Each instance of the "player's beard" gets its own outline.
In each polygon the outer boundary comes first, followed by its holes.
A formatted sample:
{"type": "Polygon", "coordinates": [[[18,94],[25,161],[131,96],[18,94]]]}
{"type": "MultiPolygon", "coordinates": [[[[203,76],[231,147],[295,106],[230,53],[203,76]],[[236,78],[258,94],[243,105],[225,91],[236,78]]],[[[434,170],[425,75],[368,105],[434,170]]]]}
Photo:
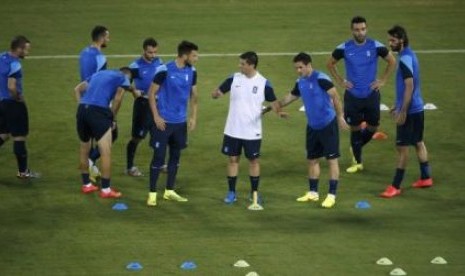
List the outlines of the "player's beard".
{"type": "Polygon", "coordinates": [[[106,48],[107,46],[107,44],[106,43],[102,43],[101,48],[106,48]]]}
{"type": "Polygon", "coordinates": [[[399,44],[395,45],[393,45],[390,47],[393,52],[400,52],[401,48],[401,45],[399,44]]]}
{"type": "Polygon", "coordinates": [[[364,43],[366,40],[366,35],[353,35],[355,41],[360,44],[364,43]]]}

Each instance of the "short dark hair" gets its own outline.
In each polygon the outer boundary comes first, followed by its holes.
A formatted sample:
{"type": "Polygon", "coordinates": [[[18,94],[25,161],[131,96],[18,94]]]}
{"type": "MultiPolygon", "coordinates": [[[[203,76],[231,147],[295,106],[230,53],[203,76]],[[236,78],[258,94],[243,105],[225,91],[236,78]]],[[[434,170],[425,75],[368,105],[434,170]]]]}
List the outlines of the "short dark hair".
{"type": "Polygon", "coordinates": [[[31,43],[30,42],[26,37],[22,35],[18,35],[13,38],[10,45],[10,49],[13,51],[19,48],[24,48],[27,43],[31,43]]]}
{"type": "Polygon", "coordinates": [[[351,28],[354,24],[363,23],[367,23],[366,19],[364,17],[360,16],[354,16],[351,20],[351,26],[350,24],[351,28]]]}
{"type": "Polygon", "coordinates": [[[143,49],[145,50],[148,46],[157,47],[158,45],[158,43],[154,38],[150,37],[148,38],[146,38],[143,42],[143,49]]]}
{"type": "Polygon", "coordinates": [[[302,62],[303,64],[307,65],[312,62],[311,56],[308,54],[304,52],[300,52],[293,58],[293,62],[295,63],[298,62],[302,62]]]}
{"type": "Polygon", "coordinates": [[[198,46],[195,44],[191,42],[184,40],[178,45],[178,55],[179,57],[185,54],[188,54],[195,50],[196,51],[198,51],[198,46]]]}
{"type": "Polygon", "coordinates": [[[242,59],[246,61],[248,65],[254,65],[254,68],[257,68],[258,64],[258,56],[255,52],[251,51],[248,51],[240,55],[240,59],[242,59]]]}
{"type": "Polygon", "coordinates": [[[388,34],[398,39],[404,40],[403,41],[403,46],[407,46],[409,45],[409,41],[407,33],[404,27],[403,27],[399,25],[395,25],[390,29],[388,30],[388,34]]]}
{"type": "Polygon", "coordinates": [[[103,36],[105,35],[108,30],[106,27],[99,25],[98,25],[94,27],[91,33],[91,35],[92,41],[96,42],[98,40],[103,36]]]}

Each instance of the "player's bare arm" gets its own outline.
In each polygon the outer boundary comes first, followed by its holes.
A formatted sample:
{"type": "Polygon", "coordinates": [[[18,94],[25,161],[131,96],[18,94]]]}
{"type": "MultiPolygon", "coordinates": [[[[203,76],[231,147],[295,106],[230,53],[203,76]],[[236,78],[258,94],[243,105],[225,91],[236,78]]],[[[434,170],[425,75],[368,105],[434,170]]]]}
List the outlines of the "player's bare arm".
{"type": "Polygon", "coordinates": [[[386,67],[383,73],[379,79],[372,83],[370,88],[373,90],[378,90],[383,86],[384,86],[387,81],[387,80],[392,73],[395,69],[396,65],[396,60],[394,56],[390,50],[388,54],[384,59],[387,63],[386,67]]]}
{"type": "Polygon", "coordinates": [[[349,81],[345,80],[339,73],[337,69],[337,66],[338,60],[334,59],[335,58],[331,56],[328,61],[327,63],[327,67],[330,73],[336,82],[339,86],[345,89],[349,89],[353,88],[353,84],[349,81]]]}
{"type": "Polygon", "coordinates": [[[197,87],[195,84],[192,88],[191,92],[190,101],[190,115],[188,123],[189,130],[191,131],[195,129],[196,125],[197,118],[198,104],[198,94],[197,87]]]}
{"type": "Polygon", "coordinates": [[[154,121],[158,129],[162,130],[163,131],[165,130],[166,126],[165,120],[159,115],[158,109],[156,105],[156,96],[159,91],[160,87],[161,86],[155,83],[152,83],[149,92],[148,97],[149,95],[149,102],[150,108],[152,112],[154,121]]]}

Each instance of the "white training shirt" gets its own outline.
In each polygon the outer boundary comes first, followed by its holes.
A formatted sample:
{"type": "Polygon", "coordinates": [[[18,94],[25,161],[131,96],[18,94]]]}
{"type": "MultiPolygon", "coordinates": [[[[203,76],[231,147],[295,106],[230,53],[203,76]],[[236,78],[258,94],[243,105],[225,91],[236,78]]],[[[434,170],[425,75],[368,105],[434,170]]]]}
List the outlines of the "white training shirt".
{"type": "Polygon", "coordinates": [[[231,84],[230,93],[230,105],[225,127],[224,134],[236,138],[247,140],[258,140],[262,138],[262,124],[261,119],[262,105],[265,100],[265,88],[267,85],[267,79],[262,76],[259,72],[256,72],[255,77],[249,78],[241,73],[236,73],[232,76],[233,80],[231,84]]]}

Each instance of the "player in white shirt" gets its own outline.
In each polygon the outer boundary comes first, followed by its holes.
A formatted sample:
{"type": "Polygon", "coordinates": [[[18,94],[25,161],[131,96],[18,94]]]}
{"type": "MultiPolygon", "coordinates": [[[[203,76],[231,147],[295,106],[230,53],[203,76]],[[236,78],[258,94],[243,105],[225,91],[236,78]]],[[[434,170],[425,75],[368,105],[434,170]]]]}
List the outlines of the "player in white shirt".
{"type": "Polygon", "coordinates": [[[225,80],[212,94],[212,98],[217,99],[229,91],[230,93],[230,103],[228,115],[224,132],[224,137],[222,149],[222,153],[229,156],[227,181],[228,179],[229,190],[223,201],[227,204],[232,204],[237,200],[236,193],[236,186],[240,156],[244,148],[245,157],[249,160],[249,171],[253,202],[249,207],[250,210],[262,210],[263,208],[260,204],[258,196],[258,190],[260,174],[260,167],[259,160],[262,135],[262,125],[261,121],[263,101],[272,102],[272,107],[275,112],[279,114],[279,105],[270,82],[257,71],[258,57],[255,52],[246,52],[239,56],[239,64],[240,72],[234,74],[225,80]]]}

